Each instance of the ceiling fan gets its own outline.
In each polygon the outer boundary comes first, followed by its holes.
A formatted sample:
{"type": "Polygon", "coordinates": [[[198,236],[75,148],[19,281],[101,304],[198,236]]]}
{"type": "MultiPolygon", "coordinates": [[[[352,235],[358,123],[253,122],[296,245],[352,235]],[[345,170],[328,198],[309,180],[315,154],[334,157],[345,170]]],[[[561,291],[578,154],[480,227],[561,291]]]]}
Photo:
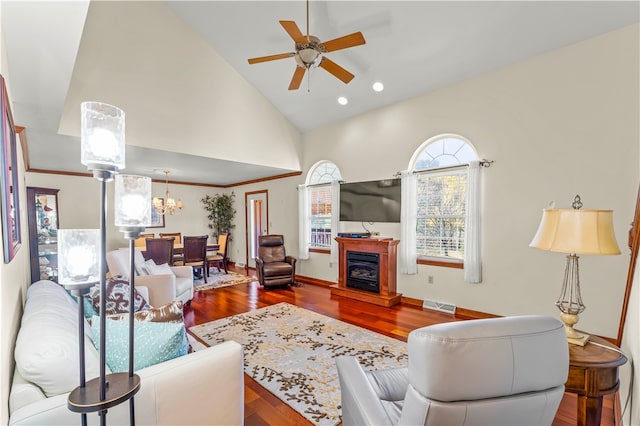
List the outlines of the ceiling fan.
{"type": "Polygon", "coordinates": [[[365,39],[361,32],[357,32],[325,42],[321,42],[319,38],[309,34],[309,0],[307,0],[307,32],[306,36],[302,33],[297,25],[294,21],[279,21],[285,30],[295,42],[295,51],[291,52],[248,59],[249,64],[253,64],[263,62],[294,57],[297,65],[288,89],[295,90],[299,88],[306,71],[313,67],[320,67],[324,69],[346,84],[350,82],[354,77],[354,75],[336,63],[327,58],[324,54],[330,52],[365,44],[365,39]]]}

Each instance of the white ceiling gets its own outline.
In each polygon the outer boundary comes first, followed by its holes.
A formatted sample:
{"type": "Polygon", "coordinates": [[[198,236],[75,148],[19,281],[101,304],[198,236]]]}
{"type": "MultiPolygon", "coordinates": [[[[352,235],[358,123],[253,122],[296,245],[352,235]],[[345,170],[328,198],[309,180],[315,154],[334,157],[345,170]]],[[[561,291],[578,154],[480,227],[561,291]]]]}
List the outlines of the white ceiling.
{"type": "MultiPolygon", "coordinates": [[[[79,107],[68,105],[70,99],[98,100],[94,94],[115,91],[130,93],[125,109],[128,118],[143,110],[147,115],[166,116],[167,108],[184,108],[187,115],[198,118],[198,111],[188,111],[188,105],[168,106],[160,97],[136,95],[136,84],[148,78],[175,90],[197,87],[198,82],[188,81],[188,73],[167,75],[157,64],[160,59],[170,64],[180,50],[200,48],[203,59],[217,53],[262,94],[302,133],[348,118],[640,21],[639,1],[493,1],[310,1],[310,33],[325,41],[361,30],[367,44],[326,54],[331,59],[357,76],[347,86],[321,68],[311,70],[298,91],[287,91],[295,67],[293,58],[249,65],[248,58],[293,51],[293,42],[277,21],[292,20],[306,33],[306,4],[302,1],[237,1],[103,2],[91,6],[86,0],[66,2],[2,1],[2,29],[7,55],[13,112],[16,124],[27,127],[29,166],[34,169],[86,172],[79,160],[79,107]],[[163,34],[187,34],[206,41],[185,46],[161,40],[163,56],[146,59],[144,50],[135,58],[141,64],[124,78],[119,71],[130,58],[109,47],[110,37],[89,37],[95,25],[113,29],[113,35],[129,41],[146,36],[145,26],[154,24],[162,13],[163,34]],[[96,70],[78,64],[98,63],[96,56],[114,68],[102,71],[98,88],[87,84],[96,70]],[[385,90],[379,94],[370,88],[374,81],[384,82],[385,90]],[[337,105],[338,95],[349,98],[348,106],[337,105]],[[87,9],[99,6],[104,13],[87,15],[87,9]],[[142,18],[127,19],[137,14],[142,18]]],[[[158,122],[143,129],[147,139],[145,147],[128,142],[126,172],[163,179],[162,169],[171,169],[171,181],[226,185],[296,171],[216,158],[183,153],[179,141],[171,151],[154,149],[148,144],[181,123],[158,122]]],[[[199,63],[188,63],[183,67],[198,67],[199,63]]]]}

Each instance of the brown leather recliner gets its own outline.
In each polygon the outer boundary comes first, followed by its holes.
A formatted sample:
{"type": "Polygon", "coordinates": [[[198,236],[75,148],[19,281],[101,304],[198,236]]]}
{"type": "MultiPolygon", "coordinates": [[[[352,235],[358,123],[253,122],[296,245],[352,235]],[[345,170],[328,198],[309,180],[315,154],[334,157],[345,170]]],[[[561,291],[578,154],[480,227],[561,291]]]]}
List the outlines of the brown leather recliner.
{"type": "Polygon", "coordinates": [[[295,284],[295,274],[296,258],[292,256],[287,256],[284,245],[284,239],[282,235],[263,235],[258,237],[258,256],[255,260],[259,283],[266,288],[271,286],[288,285],[295,284]]]}

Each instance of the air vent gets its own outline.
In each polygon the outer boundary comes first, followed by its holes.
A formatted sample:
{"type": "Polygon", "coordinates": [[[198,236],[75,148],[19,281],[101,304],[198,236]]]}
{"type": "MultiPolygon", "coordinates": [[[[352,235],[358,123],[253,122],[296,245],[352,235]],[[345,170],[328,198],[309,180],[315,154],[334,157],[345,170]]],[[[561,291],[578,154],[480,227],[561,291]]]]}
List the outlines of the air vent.
{"type": "Polygon", "coordinates": [[[456,306],[452,304],[449,304],[431,300],[425,299],[423,302],[423,308],[425,308],[439,311],[452,314],[455,314],[456,306]]]}

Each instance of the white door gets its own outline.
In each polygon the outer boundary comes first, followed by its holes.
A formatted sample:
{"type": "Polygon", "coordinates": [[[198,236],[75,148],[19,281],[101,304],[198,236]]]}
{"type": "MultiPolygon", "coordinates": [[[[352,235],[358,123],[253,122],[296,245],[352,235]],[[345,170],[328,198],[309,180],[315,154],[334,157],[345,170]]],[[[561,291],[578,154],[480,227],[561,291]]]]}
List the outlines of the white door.
{"type": "Polygon", "coordinates": [[[247,239],[246,243],[247,251],[247,266],[251,268],[255,268],[255,257],[257,256],[258,236],[268,234],[268,190],[263,191],[249,192],[245,194],[246,232],[247,239]]]}

